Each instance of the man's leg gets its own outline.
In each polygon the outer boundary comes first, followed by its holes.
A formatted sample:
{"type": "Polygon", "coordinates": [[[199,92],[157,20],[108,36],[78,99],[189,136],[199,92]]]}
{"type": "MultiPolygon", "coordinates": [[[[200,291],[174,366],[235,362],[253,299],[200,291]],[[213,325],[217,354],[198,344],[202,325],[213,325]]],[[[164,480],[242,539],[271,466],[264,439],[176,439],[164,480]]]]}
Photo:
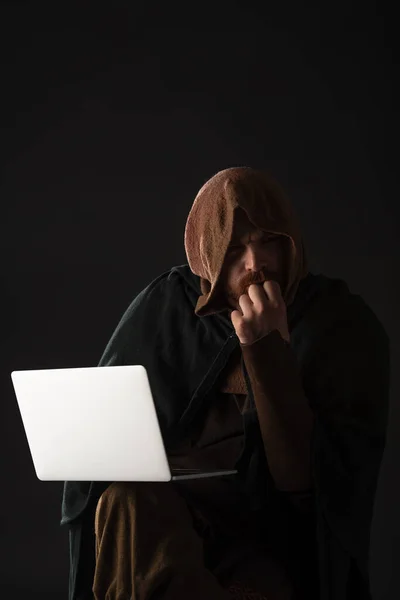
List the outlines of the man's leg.
{"type": "Polygon", "coordinates": [[[192,516],[185,501],[178,492],[173,483],[115,483],[109,486],[100,499],[97,507],[95,522],[96,544],[96,566],[93,587],[95,600],[211,600],[229,600],[231,595],[221,587],[215,577],[204,565],[203,541],[194,529],[192,516]]]}

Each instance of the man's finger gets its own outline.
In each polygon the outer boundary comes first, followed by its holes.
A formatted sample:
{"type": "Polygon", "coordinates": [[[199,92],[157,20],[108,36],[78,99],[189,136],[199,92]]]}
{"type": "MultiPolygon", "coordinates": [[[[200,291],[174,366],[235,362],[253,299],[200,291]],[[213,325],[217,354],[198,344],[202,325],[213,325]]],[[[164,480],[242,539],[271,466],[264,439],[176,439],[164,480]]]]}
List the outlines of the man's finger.
{"type": "Polygon", "coordinates": [[[278,303],[281,303],[283,298],[282,295],[280,285],[276,281],[272,280],[269,280],[264,282],[263,287],[270,301],[278,303]]]}
{"type": "Polygon", "coordinates": [[[248,317],[252,312],[253,303],[252,301],[247,294],[244,294],[240,296],[239,301],[239,305],[242,311],[243,315],[243,316],[248,317]]]}
{"type": "Polygon", "coordinates": [[[235,310],[231,312],[231,320],[235,330],[237,330],[241,323],[243,316],[239,310],[235,310]]]}
{"type": "Polygon", "coordinates": [[[266,294],[263,288],[262,284],[251,284],[248,289],[248,294],[251,300],[257,309],[262,309],[265,305],[267,299],[266,294]]]}

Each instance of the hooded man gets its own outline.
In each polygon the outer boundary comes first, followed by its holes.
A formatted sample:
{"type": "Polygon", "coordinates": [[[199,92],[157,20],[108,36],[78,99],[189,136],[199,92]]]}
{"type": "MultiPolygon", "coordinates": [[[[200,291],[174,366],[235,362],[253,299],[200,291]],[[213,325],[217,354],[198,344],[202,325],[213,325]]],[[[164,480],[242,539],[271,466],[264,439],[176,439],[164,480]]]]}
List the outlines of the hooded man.
{"type": "Polygon", "coordinates": [[[377,318],[360,296],[351,293],[343,281],[309,273],[300,230],[292,207],[279,185],[267,174],[247,167],[226,169],[209,180],[198,193],[186,222],[185,245],[188,265],[176,267],[158,277],[137,296],[123,316],[102,357],[100,365],[143,364],[147,369],[171,468],[238,469],[238,476],[164,483],[65,482],[62,524],[67,524],[70,532],[70,600],[182,600],[216,600],[247,598],[273,600],[299,599],[341,600],[370,598],[368,580],[369,532],[379,468],[385,444],[388,405],[390,360],[388,336],[377,318]]]}

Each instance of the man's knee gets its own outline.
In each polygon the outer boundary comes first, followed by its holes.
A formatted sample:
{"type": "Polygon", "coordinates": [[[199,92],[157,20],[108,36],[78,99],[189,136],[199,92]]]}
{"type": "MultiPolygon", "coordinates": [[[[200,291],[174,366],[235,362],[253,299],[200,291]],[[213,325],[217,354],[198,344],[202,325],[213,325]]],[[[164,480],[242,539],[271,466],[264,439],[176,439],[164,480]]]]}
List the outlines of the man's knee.
{"type": "Polygon", "coordinates": [[[99,531],[99,526],[104,524],[108,517],[113,514],[117,513],[127,519],[139,512],[142,518],[155,518],[160,521],[165,517],[171,518],[174,514],[183,516],[187,510],[187,506],[172,482],[114,482],[104,491],[97,504],[95,516],[95,529],[96,535],[99,531]]]}
{"type": "Polygon", "coordinates": [[[165,498],[175,498],[177,493],[171,482],[114,482],[108,486],[100,498],[99,503],[101,505],[108,503],[127,503],[144,499],[148,504],[156,506],[162,502],[165,498]]]}

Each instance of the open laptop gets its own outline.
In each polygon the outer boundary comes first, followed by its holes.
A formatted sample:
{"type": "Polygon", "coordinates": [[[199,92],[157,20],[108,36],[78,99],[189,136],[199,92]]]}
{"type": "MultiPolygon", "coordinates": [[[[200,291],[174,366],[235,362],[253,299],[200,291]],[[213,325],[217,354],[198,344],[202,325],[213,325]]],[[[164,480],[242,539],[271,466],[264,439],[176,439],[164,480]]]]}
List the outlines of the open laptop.
{"type": "Polygon", "coordinates": [[[221,470],[209,471],[178,469],[171,470],[169,464],[157,416],[146,369],[140,365],[126,366],[92,367],[14,371],[11,376],[34,466],[38,479],[44,481],[147,481],[156,482],[211,477],[236,474],[237,470],[221,470]]]}

